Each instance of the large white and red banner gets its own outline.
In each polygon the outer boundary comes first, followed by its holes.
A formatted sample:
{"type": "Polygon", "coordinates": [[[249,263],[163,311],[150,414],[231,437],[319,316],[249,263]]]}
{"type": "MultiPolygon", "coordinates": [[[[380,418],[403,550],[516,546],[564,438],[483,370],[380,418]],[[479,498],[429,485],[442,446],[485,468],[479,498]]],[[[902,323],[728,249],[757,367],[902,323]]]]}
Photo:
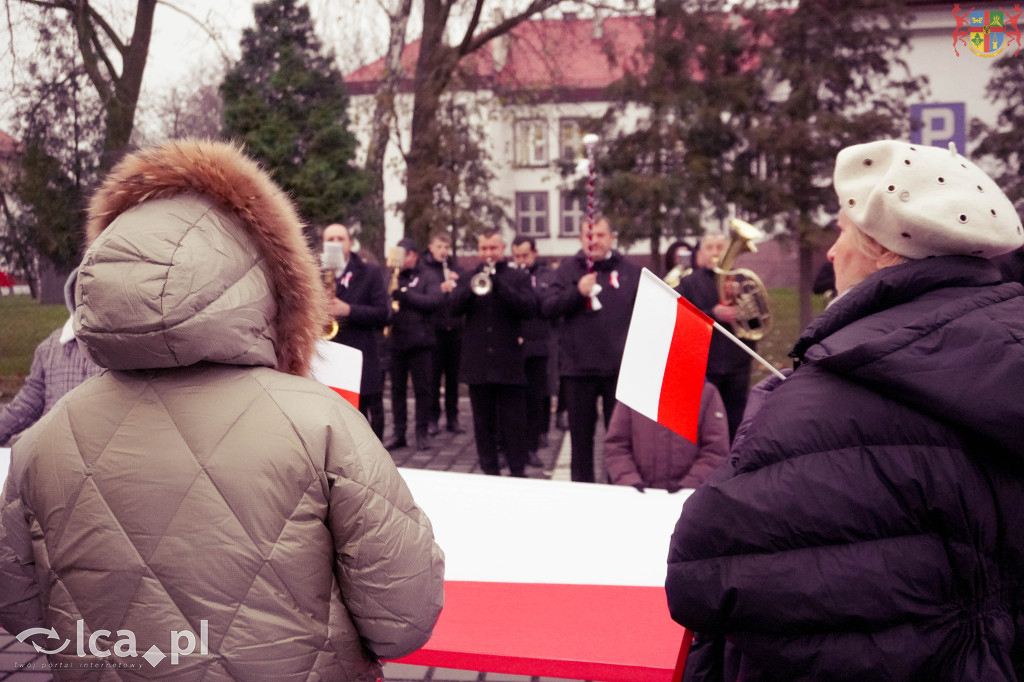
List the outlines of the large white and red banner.
{"type": "Polygon", "coordinates": [[[713,325],[713,321],[651,272],[643,269],[620,368],[616,397],[623,404],[678,433],[692,442],[697,442],[698,418],[713,325]]]}
{"type": "Polygon", "coordinates": [[[427,513],[446,558],[445,605],[431,640],[418,652],[400,660],[404,663],[482,671],[615,682],[670,682],[679,665],[685,631],[670,618],[664,588],[669,540],[688,490],[673,494],[655,489],[642,494],[630,487],[400,469],[418,505],[427,513]]]}

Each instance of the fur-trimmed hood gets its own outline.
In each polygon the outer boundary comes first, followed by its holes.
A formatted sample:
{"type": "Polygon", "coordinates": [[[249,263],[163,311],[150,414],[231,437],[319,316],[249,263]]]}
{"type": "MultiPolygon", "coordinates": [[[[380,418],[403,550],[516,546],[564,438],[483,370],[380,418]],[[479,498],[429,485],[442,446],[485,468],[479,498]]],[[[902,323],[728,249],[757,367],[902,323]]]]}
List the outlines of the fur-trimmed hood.
{"type": "Polygon", "coordinates": [[[290,200],[260,167],[236,146],[218,142],[185,140],[131,154],[115,167],[91,200],[88,213],[86,250],[77,285],[76,334],[90,355],[99,365],[113,369],[140,369],[182,366],[203,362],[269,366],[296,375],[306,375],[327,313],[317,264],[304,239],[301,222],[290,200]]]}

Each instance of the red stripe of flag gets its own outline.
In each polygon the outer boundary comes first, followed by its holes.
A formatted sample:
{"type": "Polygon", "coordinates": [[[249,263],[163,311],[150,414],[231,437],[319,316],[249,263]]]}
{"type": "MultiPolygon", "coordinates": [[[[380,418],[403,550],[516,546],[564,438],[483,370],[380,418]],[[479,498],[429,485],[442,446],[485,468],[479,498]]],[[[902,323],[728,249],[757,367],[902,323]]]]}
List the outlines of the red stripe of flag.
{"type": "Polygon", "coordinates": [[[686,647],[685,630],[671,620],[663,587],[470,582],[445,581],[445,605],[429,642],[420,650],[398,661],[409,664],[516,674],[618,682],[671,682],[674,671],[685,666],[686,647]]]}
{"type": "Polygon", "coordinates": [[[677,301],[676,319],[660,395],[657,421],[696,444],[697,440],[699,410],[706,370],[708,353],[714,321],[681,296],[677,301]]]}
{"type": "Polygon", "coordinates": [[[353,405],[357,410],[359,407],[359,401],[360,393],[332,386],[328,386],[333,390],[353,405]]]}

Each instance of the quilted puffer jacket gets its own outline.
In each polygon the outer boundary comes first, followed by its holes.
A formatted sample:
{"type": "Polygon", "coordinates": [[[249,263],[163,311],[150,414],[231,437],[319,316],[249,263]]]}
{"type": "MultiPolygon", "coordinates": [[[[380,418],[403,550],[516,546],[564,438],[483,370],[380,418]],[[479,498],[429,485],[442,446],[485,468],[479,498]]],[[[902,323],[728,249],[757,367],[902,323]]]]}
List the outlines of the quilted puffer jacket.
{"type": "Polygon", "coordinates": [[[117,166],[90,204],[89,241],[78,283],[75,330],[89,355],[108,371],[74,389],[14,447],[0,518],[0,623],[13,634],[32,628],[53,628],[54,635],[34,640],[49,652],[71,644],[50,658],[57,679],[328,680],[373,680],[381,674],[378,659],[406,655],[428,640],[443,601],[443,557],[428,521],[363,417],[331,390],[305,377],[326,313],[318,272],[290,202],[257,166],[228,144],[182,142],[133,155],[117,166]]]}
{"type": "Polygon", "coordinates": [[[733,464],[718,472],[687,500],[672,539],[666,587],[674,619],[700,633],[723,634],[741,653],[740,680],[933,680],[998,682],[1023,679],[1024,669],[1024,498],[1024,399],[1024,286],[999,283],[999,273],[989,261],[967,257],[937,257],[883,269],[848,291],[811,324],[795,347],[800,366],[769,395],[732,448],[733,464]]]}

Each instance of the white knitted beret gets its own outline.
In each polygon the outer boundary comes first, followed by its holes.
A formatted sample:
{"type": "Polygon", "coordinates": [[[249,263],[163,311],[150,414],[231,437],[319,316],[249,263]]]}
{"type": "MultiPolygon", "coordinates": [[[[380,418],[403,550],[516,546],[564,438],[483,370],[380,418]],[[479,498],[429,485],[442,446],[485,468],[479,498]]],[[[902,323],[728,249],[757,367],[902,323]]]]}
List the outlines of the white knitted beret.
{"type": "Polygon", "coordinates": [[[973,255],[988,258],[1008,252],[1024,244],[1024,228],[1013,204],[985,172],[957,153],[952,143],[949,149],[886,140],[847,147],[837,155],[833,182],[841,208],[858,228],[895,253],[914,259],[943,255],[973,255]]]}

